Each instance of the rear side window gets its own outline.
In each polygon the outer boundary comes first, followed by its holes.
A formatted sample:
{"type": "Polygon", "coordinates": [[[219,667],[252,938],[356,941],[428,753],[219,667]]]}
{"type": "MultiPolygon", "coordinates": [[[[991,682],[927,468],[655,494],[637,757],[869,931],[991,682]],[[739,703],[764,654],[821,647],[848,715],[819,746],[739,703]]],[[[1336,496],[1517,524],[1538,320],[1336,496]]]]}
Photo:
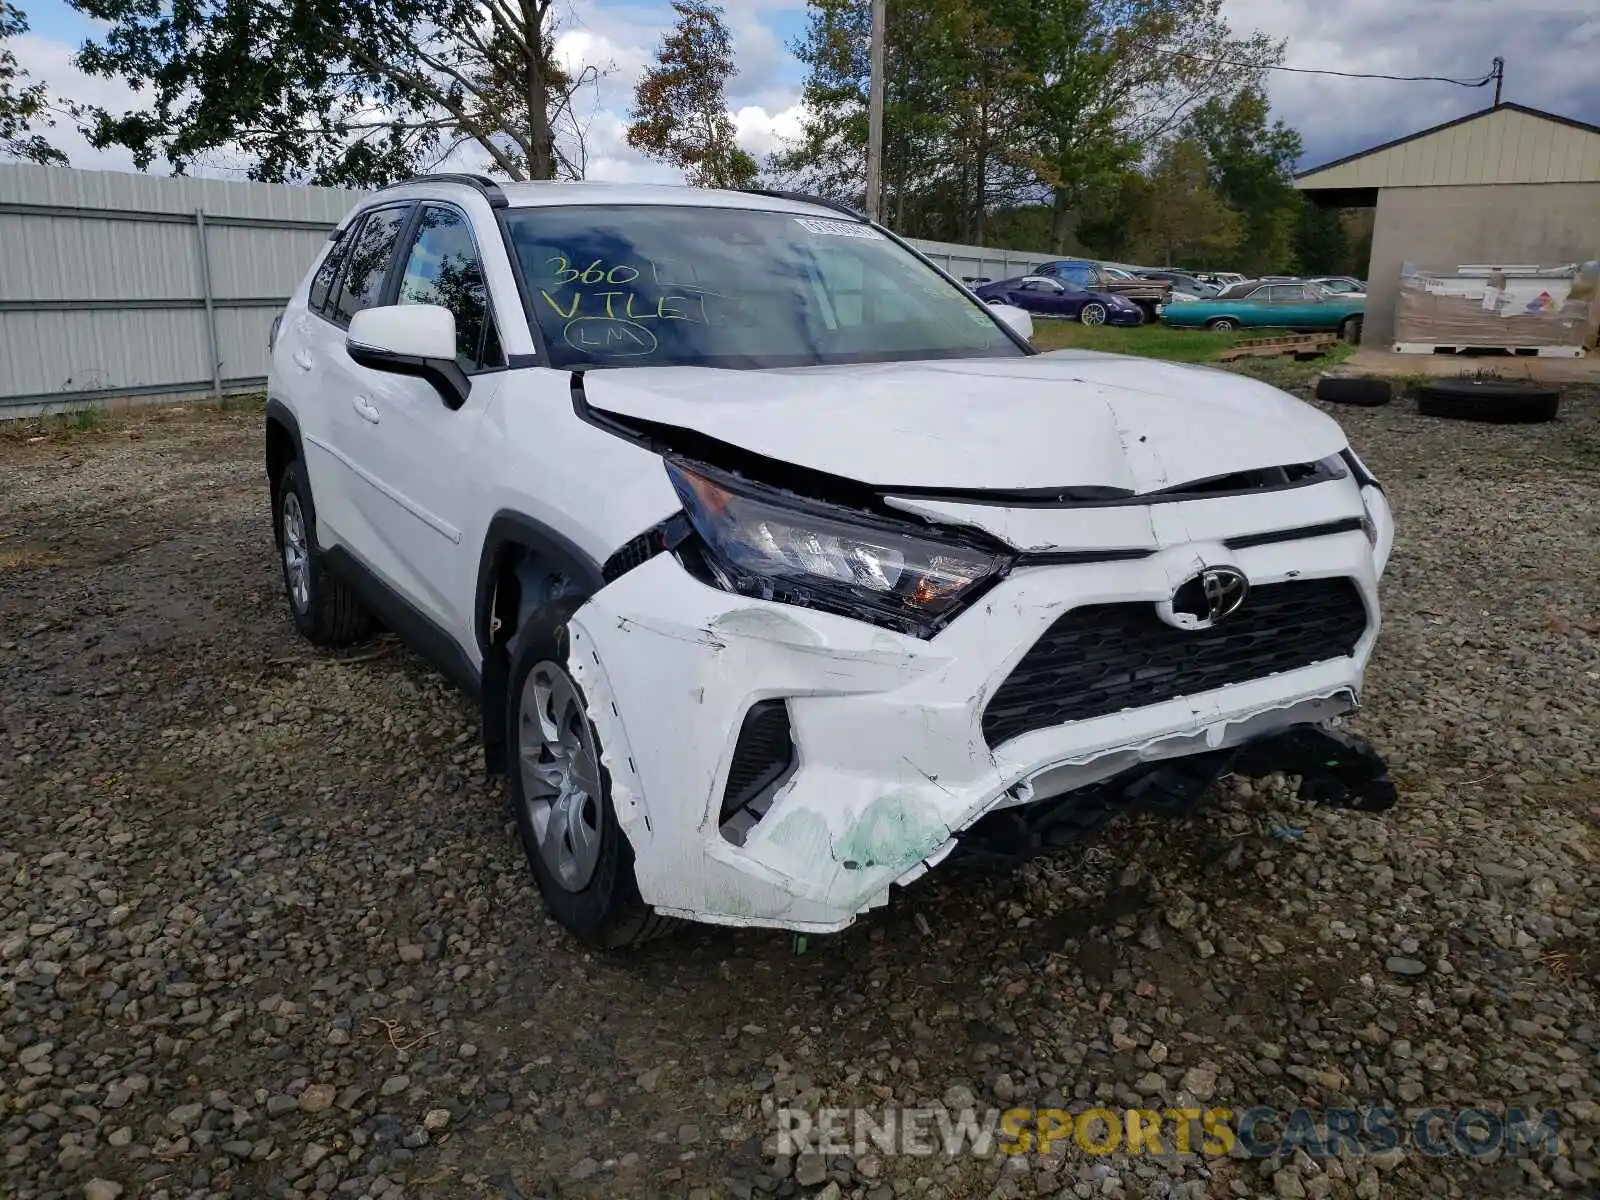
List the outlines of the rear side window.
{"type": "Polygon", "coordinates": [[[340,325],[347,325],[356,313],[379,302],[394,259],[399,236],[408,214],[407,208],[382,209],[370,214],[352,241],[348,262],[330,318],[340,325]]]}
{"type": "Polygon", "coordinates": [[[348,255],[349,248],[359,230],[360,221],[356,221],[327,252],[314,278],[308,297],[308,308],[313,312],[321,314],[326,311],[330,294],[348,255]]]}

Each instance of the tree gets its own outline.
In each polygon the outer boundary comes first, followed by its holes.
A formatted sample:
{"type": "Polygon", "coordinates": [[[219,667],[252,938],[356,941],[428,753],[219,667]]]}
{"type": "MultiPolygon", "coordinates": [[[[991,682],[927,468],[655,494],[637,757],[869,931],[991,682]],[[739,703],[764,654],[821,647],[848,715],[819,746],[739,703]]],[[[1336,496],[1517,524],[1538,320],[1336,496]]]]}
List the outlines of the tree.
{"type": "Polygon", "coordinates": [[[706,0],[673,0],[677,21],[658,49],[657,65],[647,68],[635,87],[634,107],[626,136],[628,144],[653,158],[681,168],[695,186],[738,188],[752,185],[759,170],[754,159],[737,145],[735,127],[726,110],[726,83],[737,74],[730,38],[720,7],[706,0]]]}
{"type": "MultiPolygon", "coordinates": [[[[990,211],[1033,200],[1036,182],[1014,145],[1019,81],[1012,30],[996,19],[992,0],[888,0],[882,205],[887,223],[908,235],[982,241],[990,211]]],[[[774,156],[769,167],[778,178],[800,188],[859,205],[864,202],[870,33],[870,0],[811,0],[807,33],[790,48],[808,68],[801,101],[806,114],[800,136],[774,156]]]]}
{"type": "Polygon", "coordinates": [[[597,76],[592,66],[570,74],[554,59],[555,0],[307,0],[191,0],[171,5],[139,0],[70,0],[74,7],[111,27],[79,53],[78,65],[87,72],[123,79],[154,94],[149,109],[121,114],[92,112],[91,142],[128,147],[141,169],[163,156],[181,174],[198,156],[221,150],[241,155],[251,179],[368,187],[428,169],[465,145],[475,145],[486,155],[488,168],[515,179],[583,175],[583,125],[574,108],[579,90],[597,76]]]}
{"type": "Polygon", "coordinates": [[[1342,211],[1336,208],[1322,208],[1302,196],[1293,242],[1294,253],[1301,269],[1310,274],[1341,274],[1347,272],[1351,249],[1342,211]]]}
{"type": "Polygon", "coordinates": [[[1214,99],[1198,107],[1184,125],[1184,134],[1200,144],[1211,164],[1212,179],[1218,191],[1241,216],[1245,226],[1245,241],[1237,269],[1255,273],[1287,270],[1294,267],[1295,235],[1303,200],[1292,186],[1293,168],[1302,151],[1300,135],[1280,121],[1269,123],[1270,109],[1264,91],[1252,85],[1227,100],[1214,99]]]}
{"type": "Polygon", "coordinates": [[[14,54],[4,45],[9,38],[26,33],[29,27],[24,13],[5,0],[0,0],[0,157],[12,157],[43,164],[66,165],[68,160],[60,150],[51,145],[43,134],[34,131],[38,125],[54,125],[46,88],[40,83],[28,83],[29,73],[19,66],[14,54]]]}
{"type": "Polygon", "coordinates": [[[1018,65],[1025,74],[1021,126],[1030,163],[1051,194],[1054,212],[1052,239],[1056,250],[1063,249],[1073,216],[1089,197],[1115,185],[1128,167],[1143,160],[1198,105],[1218,102],[1257,82],[1263,69],[1282,60],[1283,44],[1258,33],[1240,40],[1220,14],[1222,0],[989,0],[1017,34],[1018,65]]]}
{"type": "Polygon", "coordinates": [[[1230,256],[1237,248],[1241,233],[1241,219],[1219,196],[1210,181],[1210,166],[1202,149],[1194,141],[1178,138],[1165,143],[1146,181],[1136,221],[1135,256],[1144,261],[1159,261],[1165,266],[1205,267],[1230,256]]]}

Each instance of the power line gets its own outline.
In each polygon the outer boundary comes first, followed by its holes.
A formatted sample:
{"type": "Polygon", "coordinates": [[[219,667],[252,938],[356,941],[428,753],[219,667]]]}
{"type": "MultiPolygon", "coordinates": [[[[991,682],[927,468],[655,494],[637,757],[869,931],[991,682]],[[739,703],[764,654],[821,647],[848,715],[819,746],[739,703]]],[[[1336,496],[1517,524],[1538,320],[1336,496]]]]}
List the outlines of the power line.
{"type": "Polygon", "coordinates": [[[1183,52],[1174,52],[1173,56],[1213,65],[1238,67],[1247,69],[1359,79],[1368,79],[1410,82],[1436,82],[1450,84],[1466,88],[1477,88],[1485,86],[1499,77],[1499,67],[1479,78],[1467,80],[1440,76],[1409,76],[1380,73],[1348,72],[1344,71],[1276,65],[1265,66],[1251,62],[1210,58],[1183,52]]]}

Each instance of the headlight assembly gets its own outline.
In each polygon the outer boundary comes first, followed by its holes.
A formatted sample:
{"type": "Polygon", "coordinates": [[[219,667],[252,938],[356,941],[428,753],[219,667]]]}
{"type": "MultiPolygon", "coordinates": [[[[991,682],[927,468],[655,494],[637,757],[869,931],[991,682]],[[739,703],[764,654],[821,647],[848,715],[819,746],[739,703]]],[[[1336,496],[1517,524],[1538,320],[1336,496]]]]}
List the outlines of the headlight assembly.
{"type": "Polygon", "coordinates": [[[675,551],[686,568],[709,584],[737,594],[841,614],[928,639],[1008,569],[1011,557],[976,545],[924,536],[908,526],[770,489],[699,466],[668,459],[666,469],[698,537],[680,544],[675,551]]]}

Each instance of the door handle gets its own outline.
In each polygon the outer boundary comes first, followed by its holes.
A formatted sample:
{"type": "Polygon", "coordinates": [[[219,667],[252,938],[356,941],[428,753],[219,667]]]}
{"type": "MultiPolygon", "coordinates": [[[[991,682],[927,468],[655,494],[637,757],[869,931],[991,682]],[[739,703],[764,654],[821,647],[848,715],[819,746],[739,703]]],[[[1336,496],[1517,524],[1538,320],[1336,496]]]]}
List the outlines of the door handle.
{"type": "Polygon", "coordinates": [[[369,398],[361,395],[357,395],[352,398],[352,405],[360,417],[373,424],[378,424],[380,420],[379,411],[369,398]]]}
{"type": "Polygon", "coordinates": [[[314,359],[307,353],[300,350],[295,350],[292,355],[292,360],[300,369],[308,371],[312,369],[314,365],[314,359]]]}

